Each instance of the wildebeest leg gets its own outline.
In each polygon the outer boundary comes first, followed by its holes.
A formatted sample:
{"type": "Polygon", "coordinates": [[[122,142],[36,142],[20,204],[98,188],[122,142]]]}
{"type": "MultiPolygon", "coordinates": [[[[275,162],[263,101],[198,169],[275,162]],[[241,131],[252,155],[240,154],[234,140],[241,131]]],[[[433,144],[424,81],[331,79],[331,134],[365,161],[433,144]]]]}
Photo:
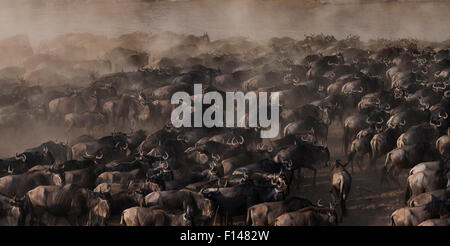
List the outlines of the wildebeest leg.
{"type": "Polygon", "coordinates": [[[364,155],[360,155],[359,154],[357,163],[358,169],[360,172],[362,171],[361,164],[363,161],[363,159],[364,155]]]}

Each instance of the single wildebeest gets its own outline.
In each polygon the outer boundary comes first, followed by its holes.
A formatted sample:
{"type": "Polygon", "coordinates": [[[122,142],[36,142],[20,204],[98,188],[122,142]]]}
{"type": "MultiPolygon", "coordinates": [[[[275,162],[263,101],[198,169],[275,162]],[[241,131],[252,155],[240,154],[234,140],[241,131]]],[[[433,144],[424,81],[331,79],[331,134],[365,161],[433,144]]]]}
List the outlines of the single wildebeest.
{"type": "Polygon", "coordinates": [[[22,207],[23,207],[23,204],[15,199],[12,199],[2,195],[0,195],[0,225],[3,226],[23,226],[24,224],[24,215],[22,207]]]}
{"type": "Polygon", "coordinates": [[[40,186],[28,192],[25,198],[27,215],[30,215],[30,226],[36,223],[42,223],[41,218],[46,213],[50,214],[55,217],[67,217],[71,225],[83,225],[82,221],[86,221],[90,225],[105,225],[110,215],[110,205],[107,199],[108,195],[100,194],[94,192],[76,185],[69,184],[64,186],[40,186]]]}
{"type": "Polygon", "coordinates": [[[246,225],[251,226],[271,226],[275,223],[275,219],[281,215],[285,213],[292,212],[302,208],[313,206],[313,204],[308,200],[303,198],[297,197],[291,197],[284,201],[272,202],[268,202],[254,205],[249,208],[247,212],[246,225]]]}
{"type": "Polygon", "coordinates": [[[348,163],[344,165],[337,159],[334,164],[330,167],[332,168],[331,173],[331,181],[330,194],[335,207],[339,208],[339,218],[338,216],[339,221],[342,221],[342,217],[346,215],[346,201],[348,198],[350,191],[352,180],[351,176],[345,168],[348,163]]]}
{"type": "Polygon", "coordinates": [[[145,180],[146,176],[146,172],[142,169],[136,169],[126,172],[120,172],[116,171],[110,172],[104,172],[99,175],[96,180],[95,184],[98,185],[102,183],[120,183],[124,184],[128,183],[133,180],[136,181],[141,180],[145,180]]]}
{"type": "Polygon", "coordinates": [[[426,220],[439,217],[440,213],[440,209],[436,209],[424,207],[415,207],[409,208],[401,208],[394,211],[390,217],[390,222],[391,226],[417,226],[422,222],[426,220]]]}
{"type": "Polygon", "coordinates": [[[199,193],[184,189],[179,190],[167,191],[161,191],[153,192],[149,194],[145,197],[145,206],[159,206],[163,207],[168,210],[174,212],[183,210],[183,203],[187,206],[191,207],[192,211],[194,215],[200,215],[204,216],[211,217],[213,212],[212,208],[212,204],[210,200],[204,197],[199,193]]]}
{"type": "Polygon", "coordinates": [[[120,224],[126,226],[192,226],[192,213],[189,207],[186,208],[186,211],[181,214],[171,214],[160,207],[149,207],[151,208],[143,207],[132,207],[123,211],[121,215],[121,220],[120,224]]]}
{"type": "Polygon", "coordinates": [[[337,225],[337,216],[333,208],[307,207],[293,212],[286,213],[276,218],[274,225],[277,226],[332,226],[337,225]]]}
{"type": "Polygon", "coordinates": [[[422,142],[427,142],[434,143],[438,137],[439,135],[439,130],[427,123],[422,123],[424,124],[416,125],[411,127],[404,133],[400,135],[397,141],[397,148],[400,148],[406,145],[410,145],[415,144],[422,142]]]}
{"type": "Polygon", "coordinates": [[[221,187],[201,189],[200,193],[207,198],[210,199],[216,208],[216,214],[220,217],[221,223],[228,223],[232,224],[232,217],[246,215],[248,208],[256,204],[264,202],[268,202],[284,200],[284,195],[287,188],[286,185],[266,186],[257,186],[252,183],[254,182],[244,182],[244,183],[231,187],[219,188],[221,187]]]}
{"type": "Polygon", "coordinates": [[[52,173],[49,171],[35,171],[16,175],[7,176],[0,178],[0,193],[11,198],[15,196],[20,197],[24,196],[28,191],[38,186],[43,185],[63,185],[63,179],[61,175],[52,173]]]}
{"type": "Polygon", "coordinates": [[[66,125],[66,130],[67,134],[69,134],[73,128],[83,128],[87,130],[91,134],[93,133],[95,129],[100,130],[104,132],[102,126],[105,126],[107,122],[105,115],[95,112],[86,112],[82,113],[71,113],[67,114],[64,116],[64,120],[66,125]]]}
{"type": "Polygon", "coordinates": [[[25,152],[39,152],[43,153],[46,151],[50,152],[55,160],[55,164],[61,163],[67,160],[68,160],[68,153],[70,152],[70,148],[66,145],[62,143],[56,143],[52,141],[49,141],[44,143],[37,147],[25,150],[25,152]]]}
{"type": "Polygon", "coordinates": [[[382,132],[375,134],[370,141],[371,151],[372,153],[371,166],[374,167],[377,160],[379,158],[386,154],[390,151],[395,148],[396,144],[396,141],[398,137],[401,133],[400,129],[388,128],[382,132]]]}
{"type": "Polygon", "coordinates": [[[95,188],[93,192],[99,193],[103,192],[104,193],[109,193],[110,197],[109,201],[111,206],[110,211],[111,215],[119,215],[124,210],[131,207],[138,206],[142,206],[144,203],[144,196],[138,190],[130,189],[127,185],[119,184],[112,184],[102,183],[95,188]]]}
{"type": "Polygon", "coordinates": [[[424,221],[417,226],[450,226],[450,218],[446,217],[448,218],[443,218],[429,219],[424,221]]]}
{"type": "MultiPolygon", "coordinates": [[[[348,156],[348,159],[351,164],[352,170],[352,175],[354,170],[354,165],[355,161],[361,171],[361,164],[363,161],[364,156],[368,155],[369,156],[369,160],[372,159],[372,150],[370,144],[370,139],[372,138],[372,134],[364,136],[354,139],[351,144],[350,148],[350,152],[348,156]]],[[[371,167],[370,163],[368,167],[371,167]]]]}
{"type": "Polygon", "coordinates": [[[64,180],[65,184],[75,184],[82,187],[90,189],[92,189],[97,185],[96,181],[98,176],[105,171],[105,165],[101,164],[97,164],[99,165],[93,165],[86,168],[85,168],[69,171],[64,172],[64,180]]]}
{"type": "Polygon", "coordinates": [[[443,155],[450,157],[450,136],[448,135],[444,135],[440,137],[436,140],[436,149],[443,155]]]}
{"type": "Polygon", "coordinates": [[[408,207],[420,207],[424,206],[426,207],[437,208],[447,204],[450,197],[450,186],[445,189],[435,190],[430,192],[426,192],[413,197],[408,201],[408,207]]]}
{"type": "MultiPolygon", "coordinates": [[[[327,164],[330,159],[330,155],[329,151],[327,147],[317,146],[311,144],[303,141],[296,141],[295,144],[279,151],[273,159],[277,163],[286,163],[292,162],[294,169],[300,170],[300,168],[308,168],[314,172],[312,184],[315,185],[316,175],[317,171],[315,167],[312,166],[315,164],[327,164]]],[[[300,171],[297,171],[298,177],[300,171]]]]}

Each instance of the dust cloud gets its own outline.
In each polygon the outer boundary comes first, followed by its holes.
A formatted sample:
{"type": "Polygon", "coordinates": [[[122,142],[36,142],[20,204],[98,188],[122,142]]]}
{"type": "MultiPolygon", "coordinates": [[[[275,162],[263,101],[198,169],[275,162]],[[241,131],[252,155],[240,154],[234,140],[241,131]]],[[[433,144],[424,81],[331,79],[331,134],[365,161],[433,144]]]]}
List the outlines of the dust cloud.
{"type": "Polygon", "coordinates": [[[0,2],[0,39],[19,34],[27,35],[34,45],[43,40],[67,33],[86,32],[99,35],[115,36],[136,31],[155,33],[166,31],[199,35],[206,32],[214,39],[232,36],[242,36],[257,39],[264,39],[272,37],[288,36],[294,38],[303,38],[305,34],[316,33],[332,34],[339,39],[351,34],[360,36],[362,40],[381,38],[393,39],[400,38],[412,38],[433,41],[440,41],[448,39],[450,34],[448,26],[450,19],[448,12],[450,1],[404,1],[330,0],[304,0],[300,1],[282,0],[230,0],[226,1],[210,0],[177,1],[103,0],[55,1],[6,0],[0,2]]]}

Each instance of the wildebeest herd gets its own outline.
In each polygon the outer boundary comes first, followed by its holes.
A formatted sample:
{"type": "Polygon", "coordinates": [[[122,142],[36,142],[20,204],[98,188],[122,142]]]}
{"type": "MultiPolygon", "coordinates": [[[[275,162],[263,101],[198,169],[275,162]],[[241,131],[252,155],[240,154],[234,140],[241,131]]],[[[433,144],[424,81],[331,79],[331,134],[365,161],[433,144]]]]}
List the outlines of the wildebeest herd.
{"type": "MultiPolygon", "coordinates": [[[[365,43],[353,36],[340,40],[324,35],[311,35],[300,41],[289,38],[275,38],[262,42],[251,41],[238,37],[211,41],[208,36],[132,33],[113,39],[84,34],[70,34],[45,42],[36,50],[22,46],[24,36],[1,42],[16,64],[0,70],[0,122],[2,134],[9,133],[19,134],[23,131],[38,131],[41,125],[57,131],[62,128],[66,141],[48,141],[0,160],[0,214],[3,225],[113,225],[113,218],[120,218],[120,224],[130,226],[169,225],[295,225],[299,226],[338,225],[347,216],[346,201],[350,195],[354,168],[379,171],[380,185],[406,186],[398,178],[401,171],[409,172],[405,194],[406,207],[395,211],[386,223],[394,225],[450,225],[448,160],[450,152],[449,124],[450,104],[450,42],[433,43],[411,40],[371,40],[365,43]],[[280,93],[280,136],[273,139],[260,139],[261,128],[175,128],[170,122],[170,114],[175,106],[169,102],[173,92],[185,91],[192,95],[194,83],[201,83],[205,91],[264,91],[280,93]],[[311,190],[315,187],[317,169],[330,169],[328,204],[321,201],[311,201],[293,194],[304,182],[300,169],[309,169],[314,173],[311,190]],[[328,139],[330,125],[339,128],[342,139],[339,145],[347,160],[343,161],[330,154],[328,139]],[[376,162],[385,157],[383,169],[376,169],[376,162]]],[[[2,145],[7,145],[8,139],[2,139],[2,145]]]]}

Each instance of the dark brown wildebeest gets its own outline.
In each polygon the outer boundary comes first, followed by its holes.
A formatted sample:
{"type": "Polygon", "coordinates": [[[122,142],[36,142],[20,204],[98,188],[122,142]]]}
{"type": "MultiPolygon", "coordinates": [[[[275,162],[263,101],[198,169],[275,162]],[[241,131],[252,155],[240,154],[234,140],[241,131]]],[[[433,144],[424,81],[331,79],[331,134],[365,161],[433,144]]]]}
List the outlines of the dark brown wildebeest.
{"type": "Polygon", "coordinates": [[[423,222],[427,220],[439,217],[441,209],[432,208],[424,207],[413,207],[411,208],[401,208],[394,211],[390,217],[390,224],[393,226],[416,226],[423,222]]]}
{"type": "MultiPolygon", "coordinates": [[[[389,176],[395,177],[400,173],[402,169],[409,169],[422,162],[430,161],[439,160],[441,157],[438,151],[432,146],[428,143],[425,142],[412,145],[408,145],[402,148],[398,148],[391,151],[387,154],[384,167],[382,171],[381,179],[382,183],[386,177],[389,173],[393,174],[389,176]]],[[[398,179],[394,179],[397,183],[398,183],[398,179]]]]}
{"type": "Polygon", "coordinates": [[[163,209],[162,207],[149,207],[151,208],[143,207],[132,207],[123,211],[121,217],[121,225],[130,226],[192,226],[192,222],[193,218],[191,208],[187,207],[185,212],[181,214],[171,214],[163,209]]]}
{"type": "Polygon", "coordinates": [[[107,195],[97,193],[81,187],[77,185],[70,184],[63,186],[40,186],[27,192],[25,199],[25,211],[30,217],[30,225],[34,225],[37,219],[37,224],[44,222],[42,219],[45,213],[47,213],[55,217],[67,217],[71,225],[83,225],[84,220],[89,225],[105,225],[110,215],[110,203],[105,199],[107,195]]]}
{"type": "Polygon", "coordinates": [[[291,197],[284,201],[273,202],[269,202],[258,204],[251,206],[247,211],[246,225],[251,226],[271,226],[275,223],[275,219],[281,215],[285,213],[292,212],[302,208],[313,206],[313,204],[308,200],[303,198],[297,197],[291,197]]]}
{"type": "Polygon", "coordinates": [[[338,218],[341,223],[342,219],[346,212],[346,201],[348,198],[350,191],[352,180],[351,176],[345,168],[348,163],[344,165],[338,160],[332,165],[331,176],[331,183],[330,192],[332,200],[336,207],[338,207],[340,213],[338,218]]]}
{"type": "Polygon", "coordinates": [[[180,189],[182,190],[164,191],[152,192],[145,197],[145,206],[159,206],[163,207],[169,211],[175,212],[176,211],[180,211],[184,209],[184,204],[192,209],[193,215],[201,215],[211,217],[213,213],[213,210],[211,201],[200,194],[199,193],[184,189],[180,189]]]}
{"type": "Polygon", "coordinates": [[[96,130],[100,130],[104,132],[104,128],[101,128],[107,125],[107,118],[102,113],[94,112],[84,112],[82,113],[70,113],[65,115],[64,117],[64,121],[66,125],[66,130],[67,134],[71,134],[70,133],[73,128],[82,128],[87,130],[91,136],[95,129],[96,130]]]}
{"type": "Polygon", "coordinates": [[[0,195],[0,225],[5,226],[20,226],[24,225],[24,216],[22,207],[23,207],[21,203],[20,202],[2,195],[0,195]]]}
{"type": "Polygon", "coordinates": [[[277,226],[330,226],[337,225],[337,218],[334,208],[325,208],[308,207],[292,212],[286,213],[276,218],[274,225],[277,226]]]}
{"type": "Polygon", "coordinates": [[[62,185],[63,181],[62,175],[52,173],[49,171],[34,171],[34,172],[15,175],[11,175],[0,178],[0,193],[11,198],[15,196],[20,197],[24,196],[28,191],[38,186],[43,185],[62,185]]]}

